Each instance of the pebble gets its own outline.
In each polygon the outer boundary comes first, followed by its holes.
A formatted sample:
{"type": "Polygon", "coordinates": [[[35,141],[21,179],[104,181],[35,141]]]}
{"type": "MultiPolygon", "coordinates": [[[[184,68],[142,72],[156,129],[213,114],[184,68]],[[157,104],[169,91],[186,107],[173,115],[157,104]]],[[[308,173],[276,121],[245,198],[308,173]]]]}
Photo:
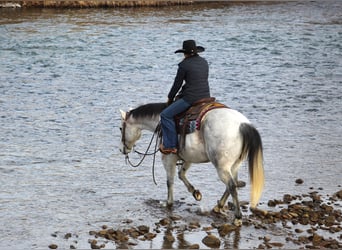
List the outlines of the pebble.
{"type": "Polygon", "coordinates": [[[219,248],[221,243],[219,239],[215,236],[211,234],[212,235],[208,235],[202,239],[202,242],[207,246],[211,248],[219,248]]]}
{"type": "MultiPolygon", "coordinates": [[[[287,241],[291,241],[297,244],[304,244],[306,248],[342,248],[342,243],[332,238],[325,238],[317,233],[315,232],[319,229],[322,230],[326,230],[330,232],[338,231],[342,231],[341,223],[342,214],[341,210],[336,209],[332,206],[324,203],[320,195],[316,192],[312,192],[301,196],[307,200],[297,199],[302,201],[294,203],[292,202],[298,198],[288,194],[285,194],[283,198],[283,202],[288,204],[287,208],[283,208],[278,212],[270,211],[266,213],[261,213],[259,209],[251,210],[254,214],[249,217],[251,218],[260,220],[264,224],[270,224],[282,221],[283,224],[289,221],[294,225],[298,224],[301,225],[309,225],[312,227],[306,231],[312,236],[298,236],[298,238],[286,238],[287,241]]],[[[263,246],[268,248],[275,247],[282,247],[281,243],[269,243],[270,239],[266,238],[265,237],[263,246]]],[[[295,229],[295,233],[302,233],[303,229],[295,229]]],[[[277,202],[271,202],[272,207],[277,202]]],[[[254,226],[258,229],[259,224],[254,226]]]]}
{"type": "Polygon", "coordinates": [[[220,236],[223,237],[230,233],[231,232],[236,230],[238,228],[234,225],[228,224],[224,224],[218,227],[218,231],[220,236]]]}
{"type": "MultiPolygon", "coordinates": [[[[272,210],[253,209],[251,214],[243,219],[243,227],[253,226],[256,230],[260,229],[267,230],[276,223],[282,225],[284,229],[289,230],[288,236],[284,236],[284,241],[293,243],[300,246],[298,248],[342,248],[342,228],[341,224],[342,220],[342,211],[335,208],[332,204],[337,201],[342,199],[342,189],[328,198],[330,202],[326,202],[318,192],[312,191],[306,194],[298,195],[285,194],[281,200],[269,200],[267,204],[272,210]],[[325,237],[323,231],[330,233],[340,233],[339,240],[334,239],[330,237],[325,237]],[[306,224],[308,228],[304,229],[306,224]]],[[[127,227],[131,225],[129,228],[121,229],[116,229],[103,225],[99,231],[90,231],[89,235],[95,237],[95,239],[89,239],[90,249],[98,249],[106,247],[105,244],[100,244],[97,240],[103,239],[100,243],[111,241],[121,247],[126,247],[139,245],[138,241],[152,241],[160,233],[164,233],[164,242],[169,242],[171,248],[174,241],[183,242],[181,238],[183,232],[201,228],[201,224],[196,220],[185,222],[185,219],[178,215],[174,215],[158,220],[153,229],[146,225],[133,226],[133,220],[129,219],[123,220],[122,223],[127,227]],[[177,232],[177,239],[172,235],[177,232]],[[182,223],[178,222],[182,219],[182,223]]],[[[219,237],[224,237],[240,228],[228,223],[212,222],[210,226],[205,226],[200,230],[208,233],[208,235],[202,239],[202,243],[211,248],[218,248],[222,245],[219,237]]],[[[282,248],[287,246],[282,242],[274,242],[269,235],[261,237],[262,243],[257,247],[262,248],[282,248]]],[[[184,247],[191,249],[199,249],[200,245],[196,243],[191,244],[187,243],[184,247]]],[[[74,236],[70,233],[64,234],[64,239],[68,239],[74,236]]],[[[48,248],[55,249],[59,247],[55,244],[50,244],[48,248]]],[[[50,235],[57,238],[57,233],[50,235]]]]}
{"type": "Polygon", "coordinates": [[[303,184],[305,182],[301,179],[296,179],[295,182],[297,184],[303,184]]]}

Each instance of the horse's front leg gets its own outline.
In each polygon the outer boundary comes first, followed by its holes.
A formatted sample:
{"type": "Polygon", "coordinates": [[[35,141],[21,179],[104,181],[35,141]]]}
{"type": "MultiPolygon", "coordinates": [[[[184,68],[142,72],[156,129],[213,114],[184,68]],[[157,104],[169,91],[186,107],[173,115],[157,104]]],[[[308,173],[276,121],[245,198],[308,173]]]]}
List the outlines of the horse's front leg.
{"type": "Polygon", "coordinates": [[[167,174],[167,187],[168,191],[167,200],[167,205],[168,207],[172,207],[174,201],[173,198],[174,178],[176,170],[177,156],[173,154],[165,155],[163,153],[162,157],[162,161],[167,174]]]}
{"type": "Polygon", "coordinates": [[[197,191],[191,183],[190,183],[186,177],[186,173],[189,168],[190,168],[191,164],[192,163],[186,162],[184,162],[184,163],[180,169],[178,173],[179,178],[181,179],[187,188],[189,192],[193,195],[196,200],[199,201],[202,199],[202,195],[198,189],[197,191]]]}

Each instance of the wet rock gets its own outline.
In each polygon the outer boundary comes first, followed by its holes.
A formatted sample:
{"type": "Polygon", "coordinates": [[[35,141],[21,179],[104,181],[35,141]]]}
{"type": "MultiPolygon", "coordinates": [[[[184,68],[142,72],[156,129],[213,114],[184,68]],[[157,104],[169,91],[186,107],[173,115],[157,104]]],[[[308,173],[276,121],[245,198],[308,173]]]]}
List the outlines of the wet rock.
{"type": "Polygon", "coordinates": [[[257,248],[258,249],[265,249],[267,247],[263,244],[259,244],[257,248]]]}
{"type": "Polygon", "coordinates": [[[57,249],[59,247],[55,244],[50,244],[49,247],[51,249],[57,249]]]}
{"type": "Polygon", "coordinates": [[[203,231],[210,231],[214,228],[211,226],[205,226],[207,227],[203,227],[202,230],[203,231]]]}
{"type": "Polygon", "coordinates": [[[143,234],[144,234],[148,233],[150,229],[149,228],[149,227],[145,225],[140,225],[142,226],[138,226],[138,230],[143,234]]]}
{"type": "Polygon", "coordinates": [[[91,245],[91,249],[100,249],[100,246],[97,245],[97,241],[95,240],[91,240],[90,245],[91,245]]]}
{"type": "Polygon", "coordinates": [[[106,230],[101,230],[96,234],[101,237],[105,237],[106,236],[108,231],[106,230]]]}
{"type": "Polygon", "coordinates": [[[161,219],[159,222],[160,225],[165,226],[169,225],[171,222],[172,221],[168,218],[163,218],[165,219],[161,219]]]}
{"type": "Polygon", "coordinates": [[[310,239],[308,240],[311,240],[314,247],[315,246],[319,246],[321,242],[323,239],[323,237],[317,234],[313,234],[313,236],[308,238],[310,239]]]}
{"type": "Polygon", "coordinates": [[[305,182],[303,180],[299,178],[300,179],[296,179],[295,182],[297,184],[302,184],[305,182]]]}
{"type": "Polygon", "coordinates": [[[71,233],[67,233],[64,235],[64,239],[68,239],[72,237],[72,234],[71,233]]]}
{"type": "Polygon", "coordinates": [[[223,225],[221,225],[218,229],[219,235],[222,237],[226,236],[228,234],[233,231],[235,231],[237,227],[235,225],[225,224],[223,225]]]}
{"type": "Polygon", "coordinates": [[[284,244],[279,242],[269,242],[268,244],[272,246],[273,247],[275,247],[280,248],[284,246],[284,244]]]}
{"type": "Polygon", "coordinates": [[[177,221],[182,219],[182,217],[178,215],[171,215],[170,218],[172,221],[177,221]]]}
{"type": "Polygon", "coordinates": [[[201,227],[199,226],[201,226],[199,222],[195,221],[194,222],[190,222],[189,224],[189,228],[192,229],[196,229],[201,227]]]}
{"type": "Polygon", "coordinates": [[[127,242],[129,239],[128,235],[124,233],[124,232],[120,230],[116,230],[116,232],[114,229],[114,233],[110,234],[109,235],[108,233],[106,238],[109,239],[111,238],[107,236],[111,235],[114,239],[115,239],[120,242],[127,242]]]}
{"type": "Polygon", "coordinates": [[[293,201],[293,196],[289,194],[285,194],[283,197],[283,202],[286,203],[291,203],[292,199],[293,201]]]}
{"type": "Polygon", "coordinates": [[[151,232],[147,233],[144,235],[144,237],[146,240],[151,240],[156,237],[156,234],[151,232]]]}
{"type": "Polygon", "coordinates": [[[199,244],[193,244],[189,246],[188,245],[188,249],[199,249],[200,248],[199,244]]]}
{"type": "Polygon", "coordinates": [[[167,234],[164,236],[164,240],[170,242],[174,242],[175,241],[175,237],[171,234],[169,234],[171,233],[167,234]]]}
{"type": "Polygon", "coordinates": [[[211,248],[219,248],[221,243],[219,239],[216,236],[212,235],[208,235],[202,239],[202,242],[207,246],[211,248]]]}
{"type": "Polygon", "coordinates": [[[256,215],[260,217],[265,217],[267,215],[268,211],[256,208],[251,208],[251,212],[256,215]]]}
{"type": "Polygon", "coordinates": [[[268,236],[264,236],[263,240],[265,241],[263,242],[268,242],[272,239],[268,236]]]}
{"type": "Polygon", "coordinates": [[[275,201],[273,200],[269,200],[268,202],[268,206],[271,207],[275,207],[277,205],[275,201]]]}
{"type": "Polygon", "coordinates": [[[122,223],[127,224],[129,224],[133,222],[133,220],[129,219],[125,219],[127,220],[122,221],[122,223]]]}
{"type": "Polygon", "coordinates": [[[334,197],[338,197],[336,198],[342,199],[342,190],[339,191],[334,194],[334,197]]]}
{"type": "Polygon", "coordinates": [[[325,220],[325,225],[328,227],[333,226],[335,222],[335,216],[333,215],[328,216],[325,220]]]}

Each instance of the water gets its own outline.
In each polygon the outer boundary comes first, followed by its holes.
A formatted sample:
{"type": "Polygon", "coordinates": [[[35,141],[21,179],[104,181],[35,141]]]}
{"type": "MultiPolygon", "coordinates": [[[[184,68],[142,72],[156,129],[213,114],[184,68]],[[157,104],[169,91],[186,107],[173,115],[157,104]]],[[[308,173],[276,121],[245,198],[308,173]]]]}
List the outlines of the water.
{"type": "MultiPolygon", "coordinates": [[[[125,219],[133,219],[135,224],[153,224],[165,216],[165,210],[153,204],[166,199],[165,175],[161,162],[157,160],[155,173],[158,185],[153,184],[151,170],[152,158],[147,159],[141,167],[133,169],[126,165],[123,156],[118,152],[120,109],[126,110],[144,103],[165,101],[168,90],[172,83],[181,56],[173,53],[185,39],[194,39],[207,50],[202,54],[210,62],[210,80],[212,96],[246,115],[260,131],[264,145],[266,183],[260,206],[264,206],[269,199],[281,198],[285,193],[300,194],[313,189],[325,194],[331,194],[341,189],[342,139],[341,110],[342,88],[342,32],[341,1],[320,1],[267,4],[217,4],[159,8],[123,9],[94,9],[64,10],[44,9],[0,10],[0,204],[1,238],[0,249],[42,249],[53,243],[68,249],[71,243],[80,248],[90,248],[88,231],[98,229],[102,225],[120,226],[125,219]],[[303,185],[294,184],[297,177],[305,180],[303,185]],[[66,233],[72,233],[72,240],[62,239],[66,233]]],[[[207,211],[215,205],[224,188],[210,164],[194,165],[187,175],[196,187],[201,187],[203,200],[196,203],[180,181],[176,181],[175,199],[180,202],[174,212],[184,216],[186,208],[207,211]]],[[[239,248],[258,247],[257,232],[242,229],[236,243],[239,248]]],[[[199,244],[204,232],[187,235],[189,241],[199,244]]],[[[139,245],[146,248],[160,248],[162,239],[139,245]]],[[[151,135],[147,133],[138,145],[138,149],[144,150],[151,135]]],[[[249,192],[247,188],[239,190],[240,200],[249,201],[249,192]]],[[[243,165],[239,177],[248,182],[247,168],[243,165]]]]}

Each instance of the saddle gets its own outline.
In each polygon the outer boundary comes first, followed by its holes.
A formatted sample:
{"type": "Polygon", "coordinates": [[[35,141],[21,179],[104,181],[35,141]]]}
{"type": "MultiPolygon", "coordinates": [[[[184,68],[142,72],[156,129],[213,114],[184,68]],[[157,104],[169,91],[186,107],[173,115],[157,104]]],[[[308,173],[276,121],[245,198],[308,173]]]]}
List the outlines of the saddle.
{"type": "Polygon", "coordinates": [[[220,108],[229,108],[223,104],[216,101],[215,97],[211,97],[209,98],[204,98],[197,101],[193,103],[191,107],[185,111],[175,116],[175,120],[177,132],[180,136],[180,140],[179,147],[183,148],[185,144],[185,137],[187,134],[195,132],[195,130],[200,130],[202,118],[207,112],[213,109],[220,108]]]}

